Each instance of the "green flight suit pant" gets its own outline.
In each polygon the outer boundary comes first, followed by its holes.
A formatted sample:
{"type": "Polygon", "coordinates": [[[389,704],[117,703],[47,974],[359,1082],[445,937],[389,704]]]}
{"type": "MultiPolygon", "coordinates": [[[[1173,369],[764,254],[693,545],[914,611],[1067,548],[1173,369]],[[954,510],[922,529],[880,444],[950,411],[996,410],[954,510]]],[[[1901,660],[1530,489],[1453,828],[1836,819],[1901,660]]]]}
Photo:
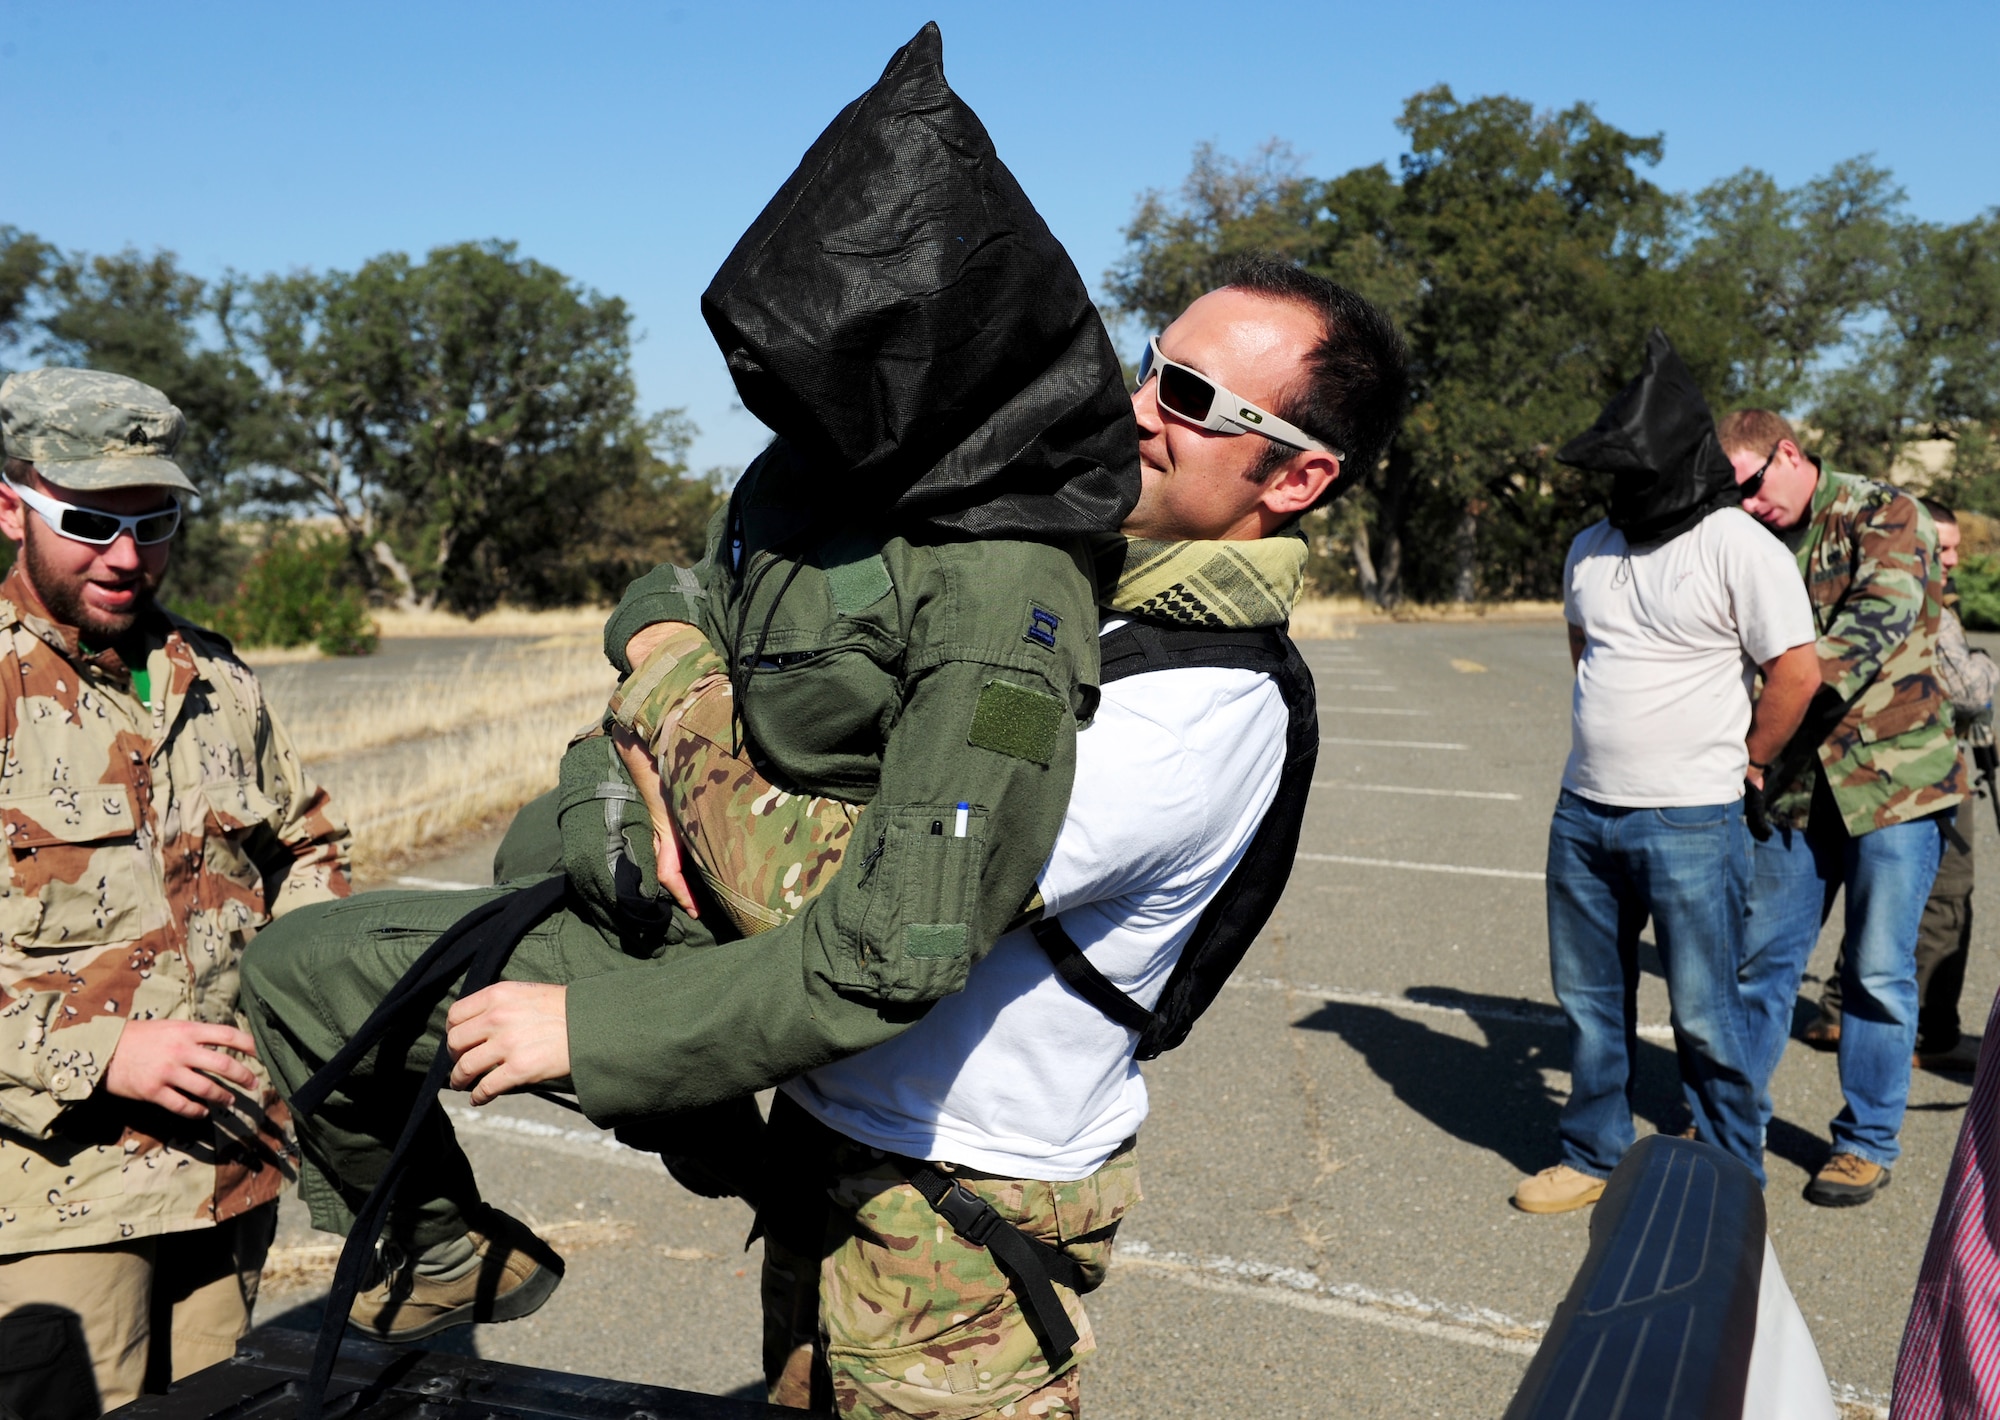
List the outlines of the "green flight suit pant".
{"type": "MultiPolygon", "coordinates": [[[[261,1057],[287,1100],[356,1032],[384,996],[439,934],[475,907],[514,889],[503,887],[480,891],[382,892],[300,908],[271,924],[253,941],[243,960],[243,999],[261,1057]]],[[[303,1154],[300,1191],[318,1229],[345,1234],[365,1197],[383,1174],[398,1134],[418,1103],[422,1081],[443,1041],[455,986],[425,1019],[398,1026],[364,1057],[310,1119],[294,1121],[303,1154]]],[[[391,1240],[413,1252],[462,1236],[480,1199],[471,1168],[445,1113],[433,1112],[385,1232],[391,1240]]],[[[609,972],[656,969],[656,961],[622,951],[619,941],[575,912],[560,907],[533,928],[515,949],[502,979],[565,984],[609,972]]]]}

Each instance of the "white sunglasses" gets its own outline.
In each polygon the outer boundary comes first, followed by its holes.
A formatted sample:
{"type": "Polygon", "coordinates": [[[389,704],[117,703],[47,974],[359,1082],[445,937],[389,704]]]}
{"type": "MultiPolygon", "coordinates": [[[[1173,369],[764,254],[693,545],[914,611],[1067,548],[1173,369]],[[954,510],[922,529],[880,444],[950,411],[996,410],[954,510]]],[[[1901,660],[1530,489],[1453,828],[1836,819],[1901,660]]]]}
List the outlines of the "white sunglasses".
{"type": "Polygon", "coordinates": [[[1346,454],[1233,392],[1196,370],[1163,356],[1156,336],[1150,339],[1141,361],[1138,382],[1141,388],[1156,373],[1160,378],[1157,396],[1160,406],[1177,417],[1204,430],[1234,435],[1254,432],[1291,447],[1327,453],[1337,460],[1344,460],[1346,454]]]}
{"type": "Polygon", "coordinates": [[[135,515],[122,515],[62,502],[0,476],[0,480],[53,530],[67,539],[97,546],[108,546],[129,530],[139,545],[154,545],[169,540],[177,529],[182,514],[178,501],[170,500],[166,508],[135,515]]]}

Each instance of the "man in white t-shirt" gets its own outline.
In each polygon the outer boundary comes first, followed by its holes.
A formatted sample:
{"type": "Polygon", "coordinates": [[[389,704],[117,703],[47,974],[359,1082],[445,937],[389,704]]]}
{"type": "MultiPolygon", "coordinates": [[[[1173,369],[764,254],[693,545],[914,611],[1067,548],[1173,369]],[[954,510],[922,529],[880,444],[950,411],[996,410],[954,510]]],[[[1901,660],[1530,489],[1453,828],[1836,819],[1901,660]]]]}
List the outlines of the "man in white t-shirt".
{"type": "MultiPolygon", "coordinates": [[[[770,1149],[788,1194],[764,1203],[766,1363],[773,1401],[856,1417],[913,1414],[1068,1416],[1078,1408],[1078,1370],[1050,1346],[990,1250],[958,1234],[910,1181],[912,1160],[943,1173],[1027,1236],[1057,1249],[1080,1272],[1058,1294],[1085,1358],[1095,1345],[1078,1297],[1102,1281],[1117,1224],[1139,1195],[1133,1140],[1147,1114],[1147,1089],[1134,1055],[1139,1037],[1060,978],[1029,927],[1005,934],[958,991],[890,1041],[787,1082],[772,1109],[770,1149]]],[[[1229,285],[1197,300],[1151,347],[1134,400],[1144,491],[1123,529],[1149,565],[1182,555],[1187,566],[1232,564],[1281,588],[1268,621],[1283,621],[1303,574],[1303,548],[1287,525],[1344,487],[1343,463],[1372,466],[1402,414],[1402,343],[1387,319],[1355,295],[1282,264],[1248,262],[1229,285]],[[1293,426],[1277,435],[1201,423],[1204,387],[1215,407],[1293,426]],[[1284,442],[1303,431],[1315,448],[1284,442]]],[[[1063,829],[1037,884],[1044,909],[1108,983],[1150,1012],[1208,905],[1244,857],[1276,795],[1287,754],[1288,706],[1272,677],[1260,671],[1186,666],[1108,679],[1094,718],[1078,737],[1077,770],[1063,829]]],[[[1169,588],[1139,602],[1137,615],[1157,623],[1181,593],[1169,588]]],[[[1128,606],[1133,557],[1123,578],[1099,591],[1106,606],[1128,606]]],[[[1100,628],[1108,636],[1126,621],[1114,610],[1100,628]]]]}
{"type": "Polygon", "coordinates": [[[1670,999],[1677,1052],[1697,1135],[1742,1160],[1762,1181],[1762,1134],[1747,1024],[1736,982],[1751,861],[1743,795],[1794,732],[1818,683],[1814,623],[1804,587],[1788,550],[1738,507],[1733,468],[1719,448],[1711,415],[1688,373],[1656,330],[1644,374],[1613,401],[1595,426],[1560,451],[1562,462],[1613,474],[1610,516],[1577,534],[1564,567],[1564,604],[1574,669],[1573,741],[1549,835],[1547,897],[1552,977],[1572,1046],[1571,1092],[1560,1116],[1561,1162],[1522,1181],[1513,1200],[1524,1211],[1555,1214],[1592,1203],[1631,1142],[1639,936],[1650,916],[1670,999]],[[1752,703],[1759,669],[1766,685],[1752,703]]]}

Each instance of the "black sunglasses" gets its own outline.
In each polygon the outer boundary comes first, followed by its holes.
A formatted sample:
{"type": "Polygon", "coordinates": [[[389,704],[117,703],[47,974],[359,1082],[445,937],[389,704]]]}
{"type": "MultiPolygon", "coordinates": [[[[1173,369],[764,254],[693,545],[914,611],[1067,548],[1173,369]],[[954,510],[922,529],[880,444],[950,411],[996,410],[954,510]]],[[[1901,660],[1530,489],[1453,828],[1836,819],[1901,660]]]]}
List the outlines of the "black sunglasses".
{"type": "Polygon", "coordinates": [[[1745,500],[1758,495],[1763,485],[1768,470],[1783,440],[1775,444],[1767,457],[1754,473],[1737,485],[1740,497],[1745,500]]]}

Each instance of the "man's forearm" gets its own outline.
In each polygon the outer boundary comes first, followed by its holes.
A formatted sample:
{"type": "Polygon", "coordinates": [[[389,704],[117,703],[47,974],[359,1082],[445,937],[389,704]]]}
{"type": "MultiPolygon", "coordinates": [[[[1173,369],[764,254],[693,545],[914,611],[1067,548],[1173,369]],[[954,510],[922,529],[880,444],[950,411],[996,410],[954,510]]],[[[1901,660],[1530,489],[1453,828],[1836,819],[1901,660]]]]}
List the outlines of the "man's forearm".
{"type": "Polygon", "coordinates": [[[1752,722],[1746,740],[1752,766],[1772,763],[1797,730],[1822,682],[1816,643],[1809,643],[1789,649],[1764,665],[1765,685],[1753,708],[1752,722]]]}

